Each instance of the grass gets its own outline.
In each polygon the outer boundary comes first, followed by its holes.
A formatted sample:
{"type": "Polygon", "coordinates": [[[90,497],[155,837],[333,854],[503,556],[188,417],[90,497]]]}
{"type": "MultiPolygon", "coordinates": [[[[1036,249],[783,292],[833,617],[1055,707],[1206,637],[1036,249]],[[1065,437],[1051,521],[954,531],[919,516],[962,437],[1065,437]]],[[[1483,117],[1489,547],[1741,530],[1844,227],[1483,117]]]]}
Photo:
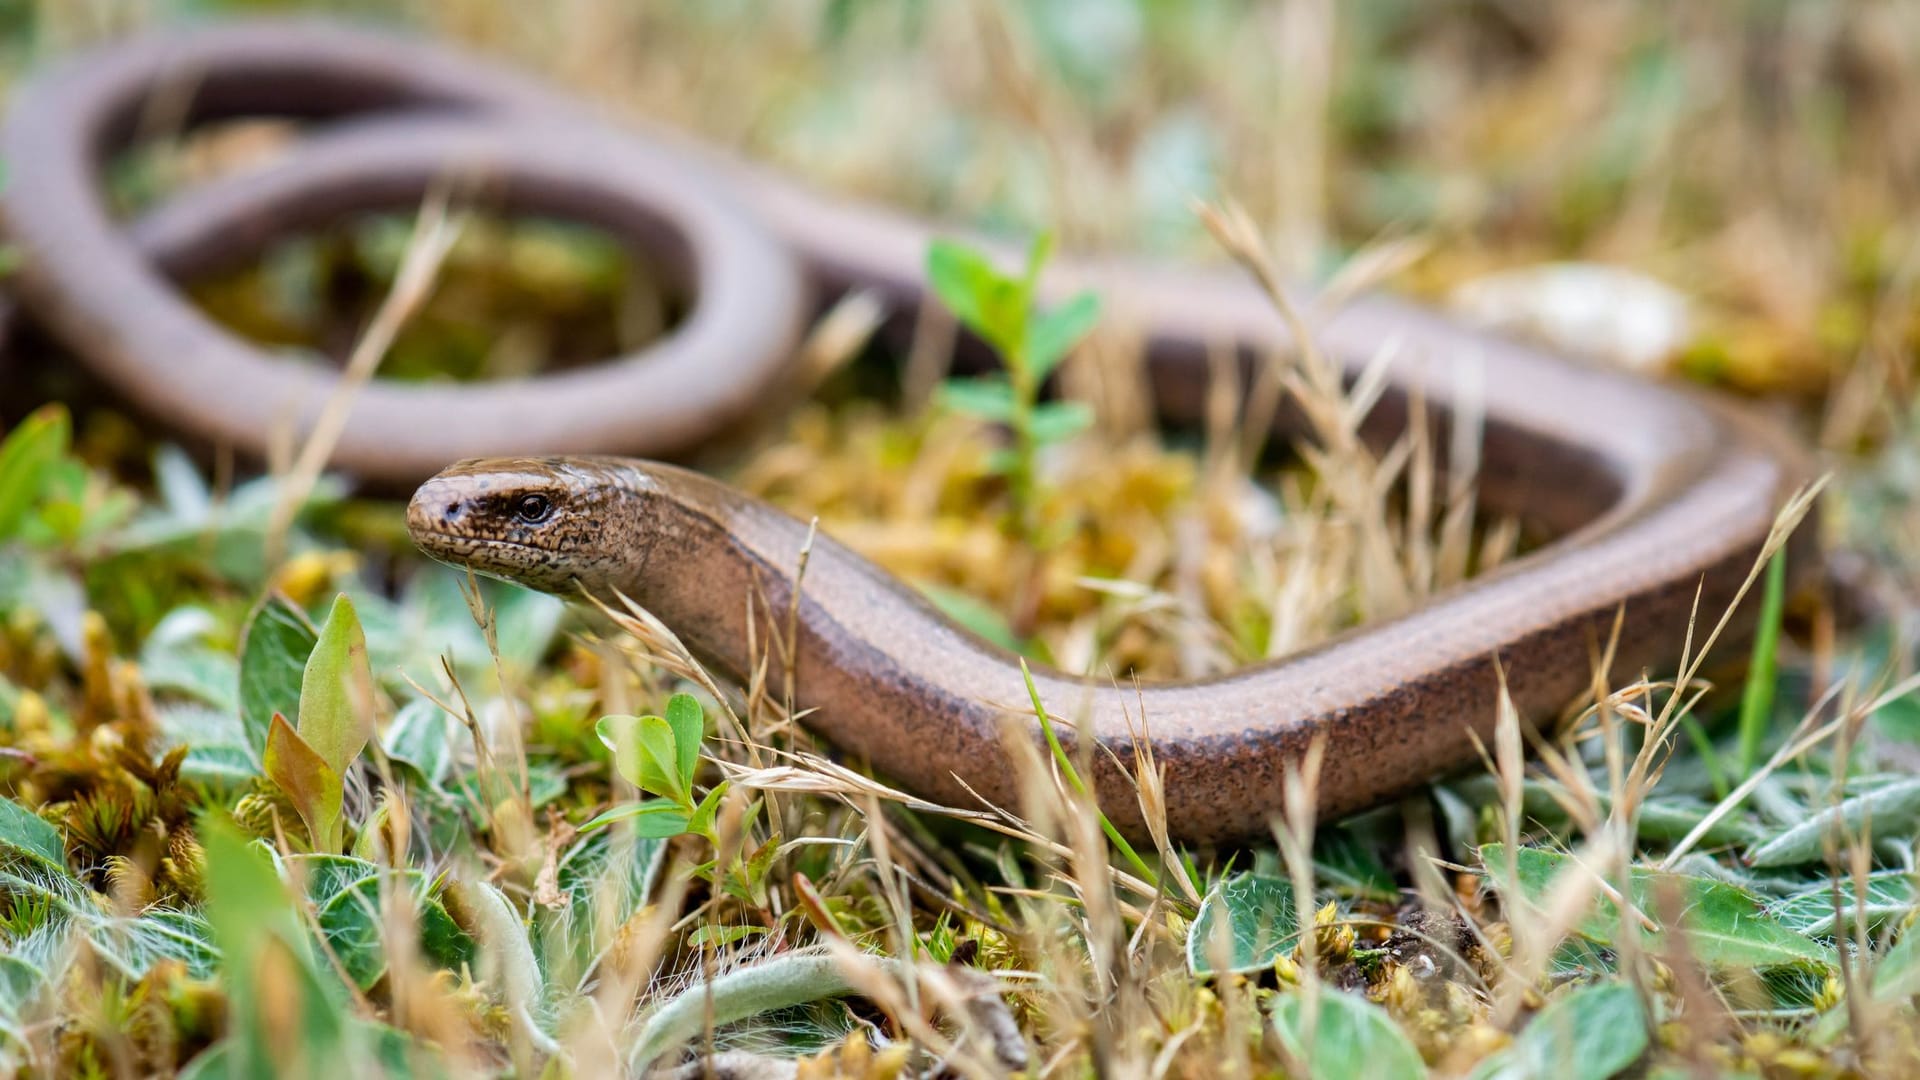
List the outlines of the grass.
{"type": "MultiPolygon", "coordinates": [[[[469,582],[408,552],[393,507],[345,499],[317,440],[275,475],[235,484],[117,428],[110,412],[50,409],[12,425],[0,461],[0,1061],[29,1075],[318,1074],[592,1076],[636,1071],[754,1075],[1474,1075],[1905,1075],[1920,1056],[1913,852],[1920,830],[1920,705],[1898,589],[1858,624],[1783,593],[1779,558],[1756,561],[1747,598],[1764,628],[1750,648],[1719,640],[1722,611],[1701,611],[1677,668],[1604,684],[1554,727],[1503,709],[1482,771],[1341,822],[1314,819],[1312,756],[1270,843],[1230,853],[1115,840],[1063,745],[1020,745],[1018,805],[933,805],[831,756],[788,700],[778,623],[747,686],[722,686],[644,609],[567,610],[545,597],[469,582]]],[[[1439,299],[1489,268],[1600,258],[1684,284],[1697,314],[1676,366],[1707,381],[1771,391],[1840,458],[1821,523],[1862,579],[1911,580],[1913,300],[1902,119],[1917,114],[1898,11],[1611,5],[1338,8],[1321,2],[1061,5],[822,3],[742,19],[724,7],[579,2],[561,16],[460,0],[412,13],[437,31],[514,52],[600,100],[678,121],[847,189],[987,223],[1050,228],[1072,247],[1121,246],[1235,259],[1261,278],[1328,269],[1337,286],[1383,280],[1439,299]]],[[[1311,313],[1282,310],[1308,347],[1251,393],[1293,393],[1314,423],[1318,446],[1278,471],[1256,453],[1265,435],[1221,421],[1183,445],[1144,429],[1119,330],[1103,323],[1057,372],[1094,427],[1025,452],[1018,492],[981,417],[865,400],[864,310],[841,310],[809,345],[819,395],[729,469],[734,483],[805,514],[1028,656],[1076,670],[1195,676],[1294,651],[1361,621],[1390,615],[1512,553],[1517,527],[1477,516],[1469,469],[1441,485],[1422,421],[1384,450],[1355,437],[1364,410],[1311,350],[1311,313]]],[[[485,327],[504,288],[434,210],[410,250],[370,275],[391,293],[353,366],[362,378],[422,321],[485,327]]],[[[123,19],[109,3],[36,6],[37,36],[71,42],[123,19]]],[[[1148,742],[1129,765],[1153,823],[1159,783],[1148,742]]]]}

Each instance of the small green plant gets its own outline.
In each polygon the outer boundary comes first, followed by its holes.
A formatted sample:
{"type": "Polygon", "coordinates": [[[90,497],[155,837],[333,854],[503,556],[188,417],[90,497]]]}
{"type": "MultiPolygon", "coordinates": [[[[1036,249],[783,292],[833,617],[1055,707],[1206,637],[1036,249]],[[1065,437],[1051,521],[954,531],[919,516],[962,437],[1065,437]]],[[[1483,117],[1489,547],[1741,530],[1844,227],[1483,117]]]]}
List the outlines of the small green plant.
{"type": "Polygon", "coordinates": [[[138,505],[132,494],[95,475],[72,451],[72,426],[66,407],[54,403],[34,411],[0,442],[0,544],[15,543],[40,550],[70,552],[95,542],[131,518],[138,505]]]}
{"type": "Polygon", "coordinates": [[[724,781],[696,800],[694,789],[705,721],[703,707],[691,694],[677,693],[669,701],[665,716],[609,715],[601,718],[595,728],[599,738],[612,754],[616,772],[652,798],[615,807],[588,822],[584,829],[593,830],[621,821],[630,822],[637,836],[644,838],[668,838],[690,833],[714,840],[714,817],[728,786],[724,781]]]}
{"type": "Polygon", "coordinates": [[[342,801],[345,773],[367,744],[373,729],[374,693],[364,634],[351,601],[343,593],[337,597],[304,665],[297,703],[298,726],[288,723],[284,711],[272,711],[263,754],[264,772],[290,797],[305,823],[315,852],[338,853],[343,839],[342,801]]]}
{"type": "Polygon", "coordinates": [[[926,270],[933,290],[961,323],[997,352],[1005,371],[982,377],[950,380],[941,387],[940,402],[953,411],[1008,427],[1012,444],[994,455],[992,467],[1007,478],[1014,518],[1022,536],[1038,546],[1041,539],[1036,512],[1036,460],[1041,447],[1067,439],[1089,425],[1092,411],[1082,402],[1039,400],[1042,387],[1071,349],[1092,330],[1099,317],[1098,297],[1082,291],[1054,309],[1040,312],[1036,305],[1036,285],[1051,248],[1050,236],[1041,233],[1032,244],[1022,274],[1002,274],[984,253],[954,241],[936,241],[930,246],[926,270]]]}

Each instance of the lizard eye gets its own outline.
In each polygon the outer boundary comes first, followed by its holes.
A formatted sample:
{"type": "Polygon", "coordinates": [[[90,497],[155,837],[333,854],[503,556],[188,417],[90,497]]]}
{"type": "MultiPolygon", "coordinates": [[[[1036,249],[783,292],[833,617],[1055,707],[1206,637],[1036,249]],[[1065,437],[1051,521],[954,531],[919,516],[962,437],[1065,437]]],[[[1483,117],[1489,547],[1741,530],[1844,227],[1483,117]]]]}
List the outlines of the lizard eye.
{"type": "Polygon", "coordinates": [[[539,524],[551,516],[553,505],[549,498],[540,494],[528,494],[517,500],[514,511],[517,518],[525,524],[539,524]]]}

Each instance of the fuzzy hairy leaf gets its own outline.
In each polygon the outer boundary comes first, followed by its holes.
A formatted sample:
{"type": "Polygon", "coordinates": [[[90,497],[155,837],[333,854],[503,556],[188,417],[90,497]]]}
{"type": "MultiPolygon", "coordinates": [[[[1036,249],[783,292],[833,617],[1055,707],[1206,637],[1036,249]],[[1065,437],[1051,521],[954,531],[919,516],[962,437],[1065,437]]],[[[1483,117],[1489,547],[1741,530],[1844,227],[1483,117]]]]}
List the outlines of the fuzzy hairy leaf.
{"type": "MultiPolygon", "coordinates": [[[[1863,896],[1850,877],[1840,879],[1837,891],[1840,915],[1850,929],[1856,909],[1862,912],[1870,929],[1876,929],[1887,919],[1904,916],[1915,904],[1914,876],[1906,870],[1886,870],[1867,874],[1863,896]]],[[[1784,926],[1810,936],[1832,935],[1836,928],[1835,900],[1836,890],[1830,882],[1821,881],[1771,903],[1767,907],[1768,914],[1784,926]]]]}
{"type": "Polygon", "coordinates": [[[471,929],[479,944],[474,955],[480,978],[502,989],[508,1006],[524,1013],[536,1005],[544,991],[544,977],[533,951],[528,928],[520,914],[499,889],[485,881],[449,880],[444,896],[462,925],[471,929]]]}
{"type": "Polygon", "coordinates": [[[27,1010],[49,986],[49,981],[44,971],[32,964],[8,953],[0,952],[0,1018],[17,1018],[27,1010]]]}
{"type": "MultiPolygon", "coordinates": [[[[1687,941],[1699,962],[1713,969],[1739,969],[1798,964],[1830,965],[1831,950],[1770,918],[1753,895],[1735,885],[1712,879],[1635,867],[1630,871],[1631,899],[1637,910],[1653,919],[1664,909],[1662,889],[1671,889],[1670,905],[1683,913],[1687,941]]],[[[1530,901],[1542,902],[1563,872],[1581,872],[1570,855],[1533,848],[1519,849],[1515,868],[1521,893],[1530,901]]],[[[1596,889],[1589,914],[1576,927],[1581,934],[1603,944],[1611,944],[1620,925],[1620,915],[1614,904],[1596,889]]],[[[1503,844],[1490,844],[1481,848],[1481,862],[1495,888],[1503,888],[1508,859],[1503,844]]],[[[1656,947],[1665,934],[1657,929],[1648,933],[1656,947]]]]}
{"type": "Polygon", "coordinates": [[[449,717],[436,703],[424,698],[416,698],[397,710],[382,736],[383,748],[387,756],[414,769],[429,786],[438,788],[444,780],[453,761],[453,747],[449,737],[451,730],[449,717]]]}
{"type": "Polygon", "coordinates": [[[20,852],[64,873],[67,868],[64,842],[56,828],[29,810],[10,799],[0,798],[0,850],[9,849],[20,852]]]}
{"type": "Polygon", "coordinates": [[[1196,974],[1245,973],[1264,970],[1295,947],[1298,919],[1293,889],[1288,880],[1254,873],[1244,873],[1218,883],[1209,891],[1188,934],[1186,945],[1188,967],[1196,974]],[[1228,955],[1218,956],[1224,942],[1228,955]]]}
{"type": "Polygon", "coordinates": [[[158,710],[160,730],[170,745],[189,747],[180,774],[188,781],[226,787],[243,785],[262,775],[261,766],[248,746],[237,713],[219,711],[200,705],[183,703],[163,707],[158,710]]]}
{"type": "Polygon", "coordinates": [[[373,987],[387,971],[390,951],[386,938],[386,922],[382,910],[382,889],[405,889],[410,895],[421,951],[439,967],[456,970],[473,957],[473,941],[454,923],[441,901],[427,890],[424,875],[418,870],[394,871],[362,859],[331,854],[293,856],[288,859],[289,869],[305,874],[306,893],[326,942],[356,986],[363,990],[373,987]]]}
{"type": "Polygon", "coordinates": [[[269,729],[274,713],[297,718],[305,667],[319,634],[299,609],[279,595],[269,595],[254,609],[241,635],[239,685],[242,725],[256,760],[263,763],[269,729]]]}
{"type": "Polygon", "coordinates": [[[1920,777],[1874,785],[1871,789],[1816,812],[1749,851],[1748,860],[1755,868],[1769,868],[1817,861],[1824,858],[1824,839],[1830,835],[1843,844],[1847,836],[1858,836],[1870,822],[1874,838],[1913,836],[1920,825],[1920,777]]]}
{"type": "Polygon", "coordinates": [[[142,678],[151,690],[170,692],[188,697],[218,711],[237,714],[239,710],[238,681],[238,664],[232,655],[202,645],[143,650],[140,666],[142,678]]]}
{"type": "Polygon", "coordinates": [[[87,926],[87,937],[94,954],[116,967],[128,978],[141,978],[159,961],[178,961],[194,978],[209,979],[216,974],[221,955],[214,945],[213,930],[204,917],[193,912],[169,909],[157,909],[130,916],[101,919],[87,926]]]}
{"type": "Polygon", "coordinates": [[[627,1068],[629,1075],[642,1075],[667,1050],[699,1035],[702,1030],[780,1009],[846,994],[853,989],[841,964],[819,952],[789,952],[695,984],[647,1012],[630,1044],[627,1068]]]}
{"type": "Polygon", "coordinates": [[[585,833],[558,859],[556,882],[564,901],[533,906],[531,930],[548,983],[573,985],[591,965],[595,957],[618,939],[622,927],[644,906],[668,846],[663,839],[640,837],[618,829],[601,829],[585,833]]]}

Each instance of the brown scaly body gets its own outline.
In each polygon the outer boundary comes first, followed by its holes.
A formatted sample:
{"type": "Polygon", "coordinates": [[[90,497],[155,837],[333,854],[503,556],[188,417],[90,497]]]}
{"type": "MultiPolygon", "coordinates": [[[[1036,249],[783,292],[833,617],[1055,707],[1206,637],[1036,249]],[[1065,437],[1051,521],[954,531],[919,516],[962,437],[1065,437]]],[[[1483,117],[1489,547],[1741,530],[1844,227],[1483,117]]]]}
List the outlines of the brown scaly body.
{"type": "MultiPolygon", "coordinates": [[[[94,52],[39,79],[15,97],[0,148],[10,167],[0,209],[22,266],[15,280],[24,308],[147,413],[203,440],[261,454],[290,406],[317,402],[330,376],[252,349],[198,315],[167,280],[247,257],[279,233],[359,210],[410,206],[445,171],[491,181],[501,206],[598,222],[648,250],[695,292],[694,314],[659,346],[618,363],[511,384],[464,387],[373,384],[359,397],[334,462],[378,483],[412,483],[454,457],[589,451],[676,454],[726,430],[775,388],[805,316],[804,291],[826,304],[854,284],[877,291],[906,320],[924,299],[920,268],[933,226],[821,195],[665,132],[617,132],[545,89],[446,48],[309,21],[261,22],[140,39],[94,52]],[[188,123],[262,113],[325,122],[275,166],[216,181],[162,208],[123,237],[96,183],[104,156],[129,144],[156,93],[188,123]]],[[[1521,709],[1544,714],[1587,688],[1590,651],[1625,610],[1618,674],[1677,654],[1698,589],[1702,613],[1719,612],[1739,588],[1785,495],[1806,476],[1800,460],[1754,420],[1730,407],[1487,336],[1386,298],[1362,298],[1316,328],[1322,348],[1352,376],[1386,351],[1395,357],[1364,434],[1378,446],[1399,435],[1416,398],[1436,412],[1441,445],[1456,410],[1485,413],[1481,499],[1562,539],[1401,617],[1294,657],[1205,681],[1120,690],[1108,682],[1039,672],[1045,702],[1079,730],[1123,751],[1142,709],[1165,774],[1170,826],[1185,841],[1231,840],[1260,834],[1279,805],[1282,769],[1318,737],[1328,742],[1320,809],[1333,814],[1380,801],[1473,758],[1471,733],[1487,734],[1495,714],[1496,658],[1521,709]]],[[[518,458],[456,466],[421,487],[412,510],[416,539],[434,555],[547,590],[620,589],[643,601],[719,666],[740,675],[749,585],[783,606],[804,532],[794,520],[693,474],[632,460],[518,458]],[[544,517],[519,512],[534,494],[550,501],[544,517]]],[[[799,691],[815,728],[928,796],[964,802],[964,783],[998,802],[1014,798],[1001,736],[1008,717],[1033,726],[1014,659],[952,625],[900,583],[829,540],[814,547],[800,604],[799,691]]],[[[1242,375],[1293,346],[1263,293],[1234,274],[1112,261],[1056,264],[1043,289],[1097,288],[1112,319],[1142,332],[1149,386],[1166,423],[1202,421],[1213,349],[1237,344],[1242,375]]],[[[1099,793],[1113,818],[1137,832],[1142,818],[1122,775],[1100,758],[1099,793]]]]}
{"type": "MultiPolygon", "coordinates": [[[[1326,741],[1319,810],[1332,816],[1381,802],[1475,759],[1472,734],[1487,740],[1496,713],[1497,657],[1517,708],[1536,716],[1557,708],[1590,686],[1590,656],[1626,612],[1615,672],[1630,674],[1677,651],[1696,597],[1709,615],[1729,604],[1749,571],[1793,475],[1741,421],[1659,395],[1682,412],[1662,417],[1671,444],[1621,468],[1610,487],[1561,492],[1568,505],[1588,497],[1594,520],[1557,543],[1382,625],[1365,627],[1307,653],[1214,678],[1139,687],[1041,669],[1033,672],[1042,700],[1069,730],[1090,734],[1128,761],[1134,733],[1147,729],[1164,776],[1168,828],[1175,839],[1193,843],[1233,842],[1262,835],[1283,803],[1283,775],[1316,738],[1326,741]]],[[[662,619],[701,657],[737,679],[749,671],[748,595],[765,596],[767,611],[786,611],[807,526],[712,479],[671,466],[619,458],[472,461],[451,467],[419,488],[408,517],[416,544],[437,558],[550,592],[630,596],[662,619]]],[[[1016,657],[955,625],[906,585],[826,536],[812,542],[798,606],[796,682],[809,725],[921,795],[969,806],[976,796],[1015,806],[1019,797],[1005,741],[1011,729],[1040,739],[1016,657]]],[[[1145,823],[1129,781],[1105,754],[1096,756],[1096,785],[1103,808],[1124,831],[1141,836],[1145,823]]]]}

